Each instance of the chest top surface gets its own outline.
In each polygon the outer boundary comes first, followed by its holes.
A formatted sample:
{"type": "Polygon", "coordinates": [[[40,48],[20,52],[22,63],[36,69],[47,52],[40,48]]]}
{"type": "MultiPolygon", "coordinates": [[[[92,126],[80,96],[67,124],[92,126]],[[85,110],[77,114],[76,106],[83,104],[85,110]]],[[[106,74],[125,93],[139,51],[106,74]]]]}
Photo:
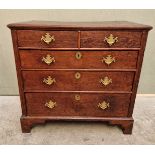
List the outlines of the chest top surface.
{"type": "Polygon", "coordinates": [[[76,29],[74,30],[79,29],[113,29],[143,29],[149,30],[153,28],[152,27],[148,25],[145,25],[131,22],[125,21],[113,21],[95,22],[64,22],[46,21],[26,21],[28,22],[12,23],[8,25],[7,26],[11,29],[76,29]]]}

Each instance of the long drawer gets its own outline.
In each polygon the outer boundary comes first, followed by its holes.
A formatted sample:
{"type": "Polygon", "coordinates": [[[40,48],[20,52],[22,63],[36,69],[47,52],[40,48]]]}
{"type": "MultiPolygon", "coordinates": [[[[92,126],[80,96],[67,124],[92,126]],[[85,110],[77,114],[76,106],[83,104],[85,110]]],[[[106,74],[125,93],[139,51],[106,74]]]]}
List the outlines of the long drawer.
{"type": "Polygon", "coordinates": [[[75,31],[42,31],[24,30],[19,30],[18,32],[17,30],[18,40],[18,46],[21,47],[25,47],[42,48],[77,48],[78,40],[78,33],[75,31]]]}
{"type": "Polygon", "coordinates": [[[127,116],[128,112],[128,109],[130,101],[130,94],[111,94],[91,93],[26,93],[27,111],[28,116],[92,116],[97,117],[101,116],[110,117],[116,117],[127,116]]]}
{"type": "Polygon", "coordinates": [[[134,72],[109,72],[89,71],[64,71],[60,70],[56,71],[41,71],[35,70],[37,71],[24,71],[22,72],[24,84],[24,87],[25,91],[38,90],[46,90],[67,91],[95,91],[131,91],[132,89],[132,85],[134,76],[134,72]]]}
{"type": "Polygon", "coordinates": [[[23,68],[34,69],[38,68],[51,69],[57,69],[55,68],[64,69],[69,69],[67,68],[74,69],[135,69],[138,55],[138,51],[59,51],[29,50],[20,50],[19,53],[20,54],[21,66],[23,68]]]}

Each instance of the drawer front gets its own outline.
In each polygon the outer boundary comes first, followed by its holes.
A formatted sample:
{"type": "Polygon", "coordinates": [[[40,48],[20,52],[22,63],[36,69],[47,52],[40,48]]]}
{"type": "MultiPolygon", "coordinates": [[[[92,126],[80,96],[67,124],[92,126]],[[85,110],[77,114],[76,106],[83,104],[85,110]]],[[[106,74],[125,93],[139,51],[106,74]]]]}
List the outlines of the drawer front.
{"type": "Polygon", "coordinates": [[[113,91],[111,90],[120,91],[131,91],[134,74],[134,72],[107,72],[87,71],[38,71],[23,71],[24,86],[25,90],[29,91],[32,90],[42,90],[71,91],[75,91],[73,90],[80,91],[113,91]]]}
{"type": "Polygon", "coordinates": [[[41,31],[23,30],[19,30],[21,31],[17,31],[18,39],[18,46],[21,47],[26,47],[43,48],[75,48],[77,47],[78,33],[74,31],[41,31]]]}
{"type": "Polygon", "coordinates": [[[30,51],[25,50],[21,50],[19,51],[20,55],[21,63],[22,68],[27,68],[34,69],[32,68],[38,69],[36,68],[53,69],[68,69],[66,68],[75,69],[135,69],[138,55],[138,51],[79,51],[49,51],[29,50],[30,51]]]}
{"type": "Polygon", "coordinates": [[[133,31],[134,32],[128,31],[130,32],[126,31],[82,31],[81,34],[81,48],[139,48],[140,46],[140,42],[142,33],[141,32],[137,32],[133,31]]]}
{"type": "Polygon", "coordinates": [[[114,94],[84,93],[26,93],[27,111],[28,115],[31,116],[92,116],[97,117],[101,116],[110,117],[116,116],[120,117],[123,116],[127,116],[128,112],[128,109],[130,101],[130,95],[128,94],[114,94]]]}

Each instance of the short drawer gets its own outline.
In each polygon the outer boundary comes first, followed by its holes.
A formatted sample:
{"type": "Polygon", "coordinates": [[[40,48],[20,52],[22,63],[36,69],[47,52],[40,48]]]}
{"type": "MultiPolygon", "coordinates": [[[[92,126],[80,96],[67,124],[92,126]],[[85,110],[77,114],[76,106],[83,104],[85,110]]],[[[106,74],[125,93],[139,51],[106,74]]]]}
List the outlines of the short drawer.
{"type": "Polygon", "coordinates": [[[127,116],[130,100],[130,94],[111,94],[91,93],[27,93],[25,94],[27,106],[27,112],[28,116],[86,116],[99,117],[103,116],[108,117],[115,117],[115,116],[119,117],[123,116],[127,116]]]}
{"type": "Polygon", "coordinates": [[[82,31],[81,34],[81,48],[139,48],[141,44],[141,37],[142,33],[141,32],[131,31],[82,31]]]}
{"type": "Polygon", "coordinates": [[[30,50],[20,50],[19,53],[20,53],[21,65],[22,68],[31,69],[35,69],[39,68],[44,69],[136,69],[137,58],[138,56],[138,51],[50,51],[30,50]]]}
{"type": "Polygon", "coordinates": [[[131,91],[132,89],[132,85],[134,76],[134,72],[111,72],[91,71],[40,71],[36,70],[38,71],[23,71],[23,73],[24,87],[25,91],[38,90],[44,90],[51,91],[49,90],[56,91],[84,91],[131,91]]]}
{"type": "Polygon", "coordinates": [[[23,30],[19,30],[18,32],[17,30],[18,40],[18,46],[21,47],[25,47],[42,48],[75,48],[77,47],[78,33],[75,31],[41,31],[23,30]]]}

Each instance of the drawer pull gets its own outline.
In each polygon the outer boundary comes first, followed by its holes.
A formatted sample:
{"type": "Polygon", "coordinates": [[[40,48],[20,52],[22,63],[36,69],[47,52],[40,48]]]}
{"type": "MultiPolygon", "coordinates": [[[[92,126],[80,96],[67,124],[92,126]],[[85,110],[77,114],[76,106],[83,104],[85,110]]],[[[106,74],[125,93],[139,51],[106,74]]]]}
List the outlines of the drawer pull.
{"type": "Polygon", "coordinates": [[[47,76],[49,77],[43,79],[43,82],[47,84],[48,85],[53,85],[51,84],[56,83],[56,81],[54,77],[52,80],[51,76],[47,76]]]}
{"type": "Polygon", "coordinates": [[[110,104],[104,101],[103,102],[98,104],[98,107],[102,109],[103,110],[104,110],[110,107],[110,104]]]}
{"type": "Polygon", "coordinates": [[[75,57],[77,58],[75,59],[79,59],[78,60],[82,58],[82,56],[81,52],[76,52],[75,57]]]}
{"type": "Polygon", "coordinates": [[[55,62],[55,61],[54,57],[51,57],[48,53],[47,56],[42,58],[42,61],[46,63],[47,65],[51,65],[50,64],[55,62]]]}
{"type": "Polygon", "coordinates": [[[50,44],[53,40],[54,43],[55,39],[53,35],[52,37],[49,33],[46,33],[44,37],[43,35],[41,38],[41,42],[43,40],[46,44],[50,44]]]}
{"type": "Polygon", "coordinates": [[[81,75],[78,71],[76,74],[75,72],[75,77],[76,79],[80,79],[81,75]]]}
{"type": "Polygon", "coordinates": [[[105,37],[104,41],[108,43],[110,45],[108,46],[112,46],[115,42],[118,42],[118,37],[114,37],[113,34],[109,34],[111,35],[107,38],[108,37],[105,37]]]}
{"type": "Polygon", "coordinates": [[[47,107],[51,109],[52,109],[56,106],[56,102],[54,102],[51,100],[45,103],[45,107],[47,107]]]}
{"type": "Polygon", "coordinates": [[[112,79],[111,79],[106,76],[106,78],[105,76],[103,80],[102,77],[99,82],[103,84],[105,86],[110,85],[108,84],[112,83],[112,79]]]}
{"type": "Polygon", "coordinates": [[[115,62],[115,57],[110,56],[112,55],[107,55],[107,57],[105,59],[103,56],[102,63],[107,63],[105,64],[109,65],[114,62],[115,62]]]}
{"type": "Polygon", "coordinates": [[[80,95],[78,94],[75,95],[75,100],[78,101],[80,100],[80,95]]]}

